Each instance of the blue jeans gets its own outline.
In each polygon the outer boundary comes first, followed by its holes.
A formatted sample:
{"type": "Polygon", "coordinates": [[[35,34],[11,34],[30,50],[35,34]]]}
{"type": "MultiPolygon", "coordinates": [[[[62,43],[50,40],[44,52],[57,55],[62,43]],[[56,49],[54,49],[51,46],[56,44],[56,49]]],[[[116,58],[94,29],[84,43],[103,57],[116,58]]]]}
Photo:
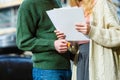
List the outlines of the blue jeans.
{"type": "Polygon", "coordinates": [[[71,70],[46,70],[35,68],[33,68],[33,73],[32,71],[33,79],[34,80],[71,80],[71,73],[72,75],[71,70]]]}

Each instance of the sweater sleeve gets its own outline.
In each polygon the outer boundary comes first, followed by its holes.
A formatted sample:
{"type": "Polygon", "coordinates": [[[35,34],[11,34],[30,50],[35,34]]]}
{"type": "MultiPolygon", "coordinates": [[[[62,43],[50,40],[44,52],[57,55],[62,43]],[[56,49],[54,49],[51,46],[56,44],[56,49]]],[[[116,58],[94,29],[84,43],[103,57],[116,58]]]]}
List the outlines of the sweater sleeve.
{"type": "Polygon", "coordinates": [[[26,51],[31,51],[35,53],[47,51],[51,50],[55,50],[54,45],[54,40],[45,39],[41,38],[37,38],[35,34],[36,34],[36,28],[37,16],[33,16],[29,11],[23,8],[20,8],[18,12],[17,25],[17,32],[16,37],[17,35],[16,42],[16,43],[19,49],[26,51]]]}
{"type": "Polygon", "coordinates": [[[94,41],[100,45],[107,47],[116,47],[120,46],[120,27],[119,20],[117,18],[117,14],[114,14],[115,10],[116,9],[112,9],[114,8],[112,7],[110,2],[105,2],[104,7],[104,17],[105,25],[104,23],[103,27],[99,26],[95,26],[93,25],[91,26],[91,30],[89,34],[89,37],[94,41]]]}
{"type": "Polygon", "coordinates": [[[103,46],[108,47],[116,47],[120,46],[120,36],[119,38],[120,34],[120,29],[115,28],[117,29],[102,29],[95,27],[91,27],[91,30],[89,34],[90,38],[97,43],[103,46]]]}

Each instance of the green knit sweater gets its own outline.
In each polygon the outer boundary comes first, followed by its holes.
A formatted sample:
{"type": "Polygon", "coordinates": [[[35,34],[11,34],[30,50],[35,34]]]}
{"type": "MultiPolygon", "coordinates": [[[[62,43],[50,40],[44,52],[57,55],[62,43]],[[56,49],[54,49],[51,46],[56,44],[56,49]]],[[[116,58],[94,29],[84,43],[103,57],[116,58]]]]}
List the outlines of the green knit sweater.
{"type": "Polygon", "coordinates": [[[32,59],[33,63],[33,67],[37,68],[46,69],[70,69],[70,57],[68,52],[64,54],[61,54],[56,51],[54,46],[54,42],[57,38],[54,32],[55,28],[51,21],[46,13],[46,11],[51,9],[60,7],[60,5],[58,1],[56,3],[56,0],[24,0],[22,4],[20,6],[18,11],[17,26],[17,38],[16,42],[19,49],[26,51],[31,51],[33,54],[32,59]]]}

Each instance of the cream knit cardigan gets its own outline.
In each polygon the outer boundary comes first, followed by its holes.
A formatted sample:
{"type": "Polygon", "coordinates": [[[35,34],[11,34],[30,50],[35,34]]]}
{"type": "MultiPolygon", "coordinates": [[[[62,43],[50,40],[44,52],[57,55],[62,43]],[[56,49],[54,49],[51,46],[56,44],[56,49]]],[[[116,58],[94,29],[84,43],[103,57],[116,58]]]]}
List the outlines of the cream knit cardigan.
{"type": "MultiPolygon", "coordinates": [[[[89,34],[90,39],[90,46],[89,51],[90,49],[89,58],[89,80],[120,80],[120,21],[118,19],[115,7],[109,0],[97,0],[97,1],[94,7],[93,14],[91,16],[91,30],[89,34]]],[[[73,67],[73,71],[72,80],[76,80],[76,66],[74,63],[73,67]]]]}

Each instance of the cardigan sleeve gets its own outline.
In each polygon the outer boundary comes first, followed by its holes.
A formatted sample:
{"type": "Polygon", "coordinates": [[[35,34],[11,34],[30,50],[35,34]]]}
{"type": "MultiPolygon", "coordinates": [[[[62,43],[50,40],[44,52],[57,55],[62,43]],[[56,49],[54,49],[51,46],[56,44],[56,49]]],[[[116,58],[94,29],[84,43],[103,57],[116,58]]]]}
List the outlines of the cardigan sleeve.
{"type": "Polygon", "coordinates": [[[103,12],[104,12],[103,15],[104,13],[103,18],[104,18],[103,21],[104,19],[103,25],[102,27],[98,25],[99,26],[91,25],[91,31],[90,29],[89,37],[94,41],[100,45],[107,47],[116,47],[120,46],[120,26],[119,21],[117,17],[117,14],[114,12],[116,12],[113,6],[112,7],[112,3],[106,0],[104,0],[105,2],[104,1],[104,5],[103,9],[104,7],[103,12]]]}

